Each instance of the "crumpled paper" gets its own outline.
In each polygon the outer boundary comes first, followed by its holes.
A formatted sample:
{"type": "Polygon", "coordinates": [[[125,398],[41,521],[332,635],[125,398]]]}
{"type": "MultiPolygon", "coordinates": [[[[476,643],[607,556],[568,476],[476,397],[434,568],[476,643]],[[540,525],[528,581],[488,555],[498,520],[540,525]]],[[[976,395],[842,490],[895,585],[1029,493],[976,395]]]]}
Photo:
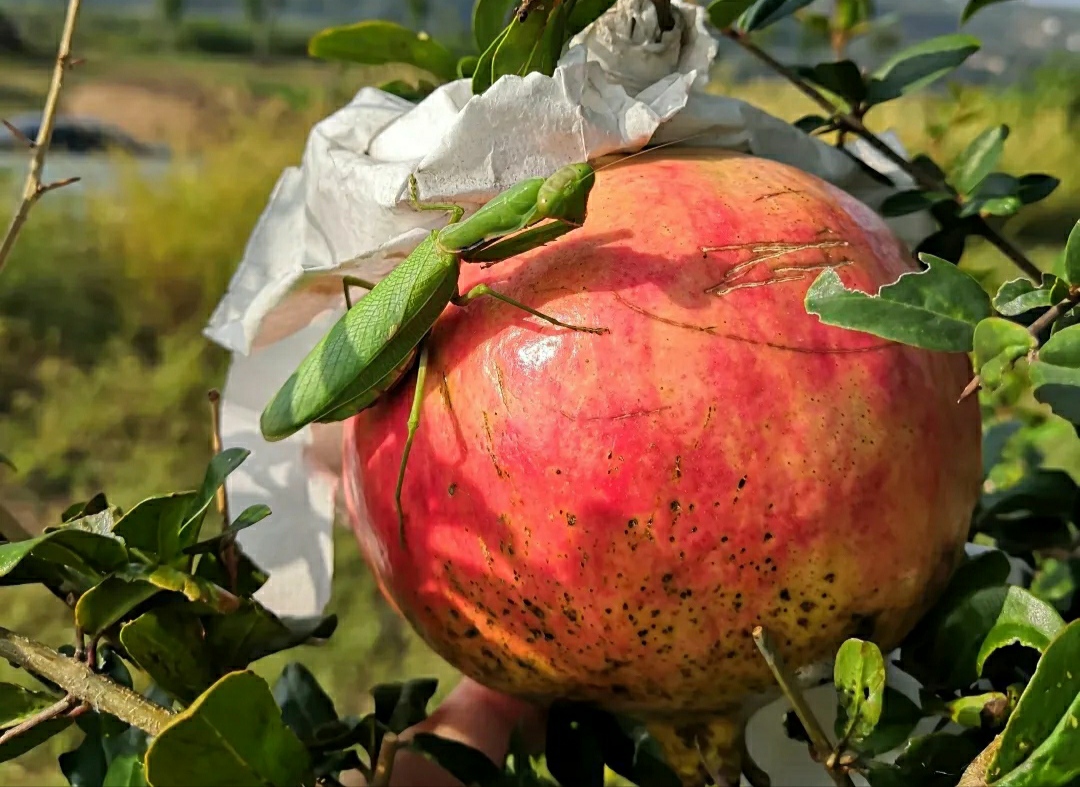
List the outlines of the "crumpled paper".
{"type": "MultiPolygon", "coordinates": [[[[742,101],[704,92],[718,45],[706,29],[704,8],[675,1],[678,23],[673,31],[661,32],[651,0],[622,0],[570,42],[553,75],[502,76],[484,95],[472,96],[468,79],[444,84],[417,105],[376,89],[363,88],[350,103],[312,128],[300,166],[284,170],[250,238],[237,271],[204,333],[235,354],[223,394],[222,427],[224,445],[249,448],[251,456],[229,479],[227,489],[234,511],[255,503],[268,503],[274,515],[238,537],[243,548],[271,577],[256,598],[280,615],[319,614],[329,599],[333,555],[331,537],[338,483],[332,470],[311,460],[317,432],[310,427],[283,441],[269,444],[259,435],[258,418],[265,404],[344,309],[339,277],[347,273],[378,280],[411,251],[429,231],[446,222],[442,213],[414,211],[407,202],[407,178],[414,172],[423,201],[456,202],[470,211],[521,179],[549,174],[566,164],[663,143],[730,148],[797,166],[838,186],[875,208],[894,190],[866,176],[849,154],[868,159],[881,155],[856,142],[845,153],[742,101]]],[[[901,238],[912,246],[933,230],[925,215],[890,222],[901,238]]],[[[902,190],[913,183],[888,162],[872,161],[902,190]]]]}

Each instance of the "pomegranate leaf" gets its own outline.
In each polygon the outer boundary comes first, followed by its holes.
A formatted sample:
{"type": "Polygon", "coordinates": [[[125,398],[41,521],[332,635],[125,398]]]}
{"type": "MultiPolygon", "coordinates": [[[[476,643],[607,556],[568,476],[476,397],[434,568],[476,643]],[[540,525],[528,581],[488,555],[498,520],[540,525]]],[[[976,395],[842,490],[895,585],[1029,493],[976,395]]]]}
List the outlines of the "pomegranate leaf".
{"type": "Polygon", "coordinates": [[[479,52],[484,52],[498,37],[509,21],[510,13],[518,6],[518,0],[476,0],[473,10],[472,22],[474,39],[479,52]]]}
{"type": "Polygon", "coordinates": [[[417,733],[405,746],[437,764],[466,785],[496,785],[503,772],[483,753],[465,744],[430,733],[417,733]]]}
{"type": "Polygon", "coordinates": [[[161,588],[139,578],[126,579],[116,576],[111,576],[82,594],[75,607],[75,623],[90,636],[97,636],[116,623],[128,617],[138,607],[161,592],[161,588]]]}
{"type": "Polygon", "coordinates": [[[120,631],[120,641],[131,659],[164,690],[181,702],[190,703],[215,682],[219,675],[215,670],[211,656],[204,639],[204,630],[197,617],[181,605],[152,610],[125,624],[120,631]]]}
{"type": "MultiPolygon", "coordinates": [[[[107,573],[127,563],[128,554],[123,541],[115,537],[76,529],[58,529],[32,539],[0,544],[0,579],[14,573],[25,560],[32,566],[42,562],[90,574],[96,572],[107,573]]],[[[40,580],[30,572],[16,576],[19,582],[35,582],[40,580]]]]}
{"type": "Polygon", "coordinates": [[[569,13],[567,38],[571,37],[582,31],[586,27],[605,13],[614,5],[616,0],[578,0],[570,3],[571,7],[569,13]]]}
{"type": "Polygon", "coordinates": [[[1037,285],[1028,278],[1022,278],[1009,281],[1002,285],[993,299],[993,306],[998,313],[1007,316],[1017,316],[1033,309],[1049,307],[1067,296],[1067,286],[1053,274],[1043,274],[1041,285],[1037,285]]]}
{"type": "Polygon", "coordinates": [[[1009,712],[1009,697],[1001,692],[990,692],[973,696],[964,696],[946,703],[945,710],[948,718],[955,723],[965,727],[980,729],[994,729],[1001,726],[1009,712]]]}
{"type": "Polygon", "coordinates": [[[47,741],[56,735],[64,731],[73,724],[73,719],[62,717],[57,717],[36,725],[25,732],[10,739],[0,745],[0,763],[8,762],[19,757],[47,741]]]}
{"type": "Polygon", "coordinates": [[[1030,365],[1029,374],[1036,398],[1049,406],[1058,415],[1074,423],[1080,423],[1080,325],[1073,325],[1057,332],[1040,348],[1037,361],[1030,365]]]}
{"type": "Polygon", "coordinates": [[[1073,286],[1080,286],[1080,221],[1078,221],[1071,231],[1067,241],[1064,257],[1064,277],[1069,284],[1073,286]]]}
{"type": "Polygon", "coordinates": [[[196,492],[183,492],[149,498],[140,502],[118,521],[113,529],[114,533],[123,538],[129,547],[140,550],[164,562],[168,562],[179,553],[179,530],[196,496],[196,492]]]}
{"type": "Polygon", "coordinates": [[[249,450],[235,447],[224,450],[212,458],[207,468],[202,485],[191,503],[185,519],[179,530],[178,536],[180,547],[186,547],[192,545],[197,541],[205,514],[214,500],[218,491],[223,485],[230,474],[243,463],[250,454],[249,450]]]}
{"type": "Polygon", "coordinates": [[[895,217],[928,210],[936,204],[943,201],[951,199],[950,195],[944,192],[930,192],[915,190],[897,192],[884,200],[880,209],[881,214],[886,217],[895,217]]]}
{"type": "Polygon", "coordinates": [[[757,0],[715,0],[707,6],[707,14],[711,23],[718,29],[723,30],[731,28],[739,18],[757,0]]]}
{"type": "Polygon", "coordinates": [[[973,140],[954,162],[950,181],[960,194],[966,197],[972,195],[996,167],[1004,151],[1004,144],[1010,132],[1009,127],[1003,124],[984,131],[973,140]]]}
{"type": "MultiPolygon", "coordinates": [[[[887,685],[884,689],[881,716],[876,726],[868,736],[860,740],[848,740],[848,747],[865,756],[878,756],[895,749],[907,740],[916,726],[927,714],[914,702],[904,694],[887,685]]],[[[838,716],[834,730],[839,738],[844,734],[843,720],[838,716]]]]}
{"type": "Polygon", "coordinates": [[[217,681],[188,708],[174,717],[149,746],[145,758],[146,780],[155,787],[185,787],[196,784],[214,787],[239,784],[290,787],[313,782],[309,752],[283,721],[269,687],[263,679],[250,672],[234,672],[217,681]],[[237,708],[243,708],[242,723],[238,723],[237,708]]]}
{"type": "Polygon", "coordinates": [[[988,781],[995,787],[1028,787],[1073,784],[1080,778],[1080,621],[1075,621],[1062,629],[1046,649],[1031,680],[1021,696],[1000,738],[1000,744],[987,770],[988,781]]]}
{"type": "Polygon", "coordinates": [[[805,79],[814,83],[848,102],[852,106],[857,106],[865,99],[867,89],[861,72],[857,65],[850,59],[831,63],[821,63],[811,67],[797,67],[796,72],[805,79]]]}
{"type": "Polygon", "coordinates": [[[231,586],[235,577],[235,590],[240,597],[251,598],[266,582],[269,576],[245,554],[239,544],[234,544],[236,563],[231,572],[223,565],[221,556],[214,552],[206,553],[202,555],[194,572],[196,576],[223,587],[231,586]]]}
{"type": "Polygon", "coordinates": [[[238,610],[229,615],[209,616],[203,620],[207,645],[213,655],[214,662],[221,671],[244,669],[251,662],[313,640],[320,640],[329,637],[337,627],[337,616],[301,618],[278,617],[253,600],[245,599],[238,610]]]}
{"type": "Polygon", "coordinates": [[[839,694],[839,714],[843,731],[840,737],[846,742],[858,743],[870,736],[881,719],[886,675],[884,661],[879,649],[874,643],[856,639],[847,639],[839,649],[834,663],[834,682],[839,694]]]}
{"type": "Polygon", "coordinates": [[[1059,179],[1045,174],[1034,173],[1025,175],[1020,177],[1018,195],[1025,205],[1033,204],[1049,197],[1061,183],[1059,179]]]}
{"type": "Polygon", "coordinates": [[[56,703],[58,697],[42,692],[32,691],[23,687],[7,683],[0,683],[0,729],[11,727],[23,722],[56,703]]]}
{"type": "Polygon", "coordinates": [[[980,375],[982,386],[985,390],[994,391],[999,387],[1015,361],[1034,349],[1037,343],[1035,338],[1021,325],[999,317],[991,317],[981,321],[975,328],[973,340],[975,371],[980,375]]]}
{"type": "Polygon", "coordinates": [[[871,105],[889,101],[933,83],[961,65],[972,55],[981,48],[981,42],[976,38],[966,35],[952,34],[926,40],[905,49],[894,55],[874,72],[868,82],[866,100],[871,105]]]}
{"type": "Polygon", "coordinates": [[[293,662],[286,665],[272,689],[275,700],[282,713],[285,724],[303,740],[310,740],[316,738],[316,731],[323,726],[338,720],[338,716],[332,700],[324,691],[312,673],[303,665],[297,662],[293,662]]]}
{"type": "Polygon", "coordinates": [[[894,764],[872,763],[866,775],[871,787],[955,787],[968,765],[982,749],[981,738],[976,731],[966,731],[958,735],[940,732],[911,739],[894,764]]]}
{"type": "Polygon", "coordinates": [[[425,34],[415,32],[396,23],[379,20],[371,20],[327,29],[314,35],[309,41],[308,51],[311,56],[327,60],[336,60],[373,65],[395,63],[408,64],[424,70],[443,81],[450,81],[457,78],[457,60],[451,52],[425,34]]]}
{"type": "Polygon", "coordinates": [[[472,78],[472,89],[474,94],[482,94],[503,75],[512,74],[522,75],[533,71],[548,75],[552,74],[565,43],[570,38],[568,20],[571,3],[561,1],[542,5],[531,4],[528,13],[516,15],[497,37],[481,54],[472,78]]]}
{"type": "Polygon", "coordinates": [[[371,690],[375,705],[375,718],[396,734],[400,734],[406,729],[424,720],[427,716],[427,706],[439,686],[437,679],[426,678],[378,685],[371,690]]]}
{"type": "Polygon", "coordinates": [[[116,757],[110,764],[102,782],[102,787],[143,787],[147,785],[143,764],[140,757],[132,754],[116,757]]]}
{"type": "Polygon", "coordinates": [[[925,254],[920,256],[929,267],[923,271],[902,274],[896,282],[883,286],[875,296],[845,288],[839,274],[831,269],[820,274],[807,291],[805,309],[826,324],[860,331],[901,343],[944,352],[967,352],[972,350],[975,326],[991,314],[990,298],[977,281],[947,261],[925,254]]]}
{"type": "Polygon", "coordinates": [[[184,554],[200,554],[217,551],[221,547],[222,543],[226,538],[233,537],[239,532],[260,522],[271,514],[270,508],[262,503],[247,507],[221,534],[210,539],[204,540],[184,549],[184,554]]]}
{"type": "Polygon", "coordinates": [[[973,17],[977,13],[984,8],[1004,1],[1006,0],[969,0],[962,13],[961,18],[961,24],[965,23],[973,17]]]}
{"type": "Polygon", "coordinates": [[[814,0],[758,0],[740,16],[736,26],[741,32],[747,33],[762,29],[792,15],[801,8],[811,4],[814,0]]]}

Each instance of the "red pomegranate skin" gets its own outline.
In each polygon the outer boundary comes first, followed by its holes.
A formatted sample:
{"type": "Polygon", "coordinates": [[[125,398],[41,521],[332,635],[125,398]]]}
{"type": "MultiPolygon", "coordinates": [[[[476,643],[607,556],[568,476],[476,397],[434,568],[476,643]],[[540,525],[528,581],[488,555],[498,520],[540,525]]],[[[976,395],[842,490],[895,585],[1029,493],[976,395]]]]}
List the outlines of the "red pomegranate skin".
{"type": "Polygon", "coordinates": [[[358,541],[385,594],[434,649],[462,672],[497,690],[535,699],[568,698],[658,715],[722,712],[773,681],[750,636],[756,624],[770,628],[791,667],[828,660],[846,637],[861,636],[890,649],[906,634],[942,589],[961,557],[981,475],[981,428],[975,399],[956,403],[972,372],[966,356],[927,352],[822,324],[803,308],[807,288],[823,269],[834,268],[847,286],[871,292],[917,266],[877,214],[844,192],[804,172],[775,162],[716,150],[666,149],[599,170],[584,227],[541,249],[492,267],[465,266],[460,291],[482,283],[566,322],[610,329],[601,336],[553,327],[491,298],[447,309],[434,326],[421,418],[404,482],[407,546],[400,546],[393,496],[413,393],[412,379],[346,424],[343,456],[347,504],[358,541]]]}

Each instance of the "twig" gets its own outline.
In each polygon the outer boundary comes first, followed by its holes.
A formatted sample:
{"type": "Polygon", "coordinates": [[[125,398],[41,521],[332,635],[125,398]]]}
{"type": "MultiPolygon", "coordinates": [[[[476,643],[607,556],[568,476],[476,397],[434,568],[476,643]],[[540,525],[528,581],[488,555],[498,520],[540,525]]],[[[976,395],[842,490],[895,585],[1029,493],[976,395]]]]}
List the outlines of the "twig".
{"type": "Polygon", "coordinates": [[[30,210],[40,197],[47,192],[76,182],[79,178],[72,178],[49,184],[43,184],[41,178],[46,156],[52,136],[56,113],[65,72],[71,65],[72,41],[82,0],[69,0],[66,16],[51,83],[46,99],[38,135],[32,146],[33,151],[21,201],[0,244],[0,272],[3,267],[28,216],[30,210]]]}
{"type": "Polygon", "coordinates": [[[78,705],[78,701],[73,695],[69,694],[51,706],[41,711],[25,721],[5,731],[0,737],[0,746],[40,724],[67,713],[78,705]]]}
{"type": "Polygon", "coordinates": [[[758,625],[752,632],[754,641],[809,736],[819,760],[824,766],[837,787],[855,787],[847,774],[830,768],[827,764],[834,749],[822,727],[805,700],[795,678],[786,667],[775,647],[770,632],[758,625]]]}
{"type": "MultiPolygon", "coordinates": [[[[235,595],[238,591],[239,559],[236,548],[234,535],[227,535],[221,540],[218,553],[229,582],[229,588],[235,595]]],[[[220,392],[213,388],[208,395],[210,405],[211,427],[211,444],[213,455],[217,455],[222,451],[223,443],[221,436],[220,392]]],[[[228,500],[224,483],[216,492],[216,506],[222,521],[222,530],[226,531],[230,524],[228,500]]]]}
{"type": "MultiPolygon", "coordinates": [[[[1053,306],[1031,324],[1027,329],[1029,334],[1037,339],[1040,333],[1074,308],[1080,301],[1080,291],[1076,291],[1063,300],[1053,306]]],[[[965,388],[957,402],[962,402],[981,387],[981,377],[976,375],[965,388]]]]}
{"type": "MultiPolygon", "coordinates": [[[[724,35],[738,44],[786,79],[807,97],[829,113],[831,119],[842,132],[846,130],[857,135],[911,177],[922,189],[947,193],[956,198],[958,194],[950,185],[925,172],[901,155],[866,127],[861,118],[854,114],[841,112],[829,99],[790,68],[777,60],[751,41],[747,35],[733,29],[724,30],[724,35]]],[[[1021,251],[980,216],[975,216],[980,235],[995,246],[1026,275],[1036,281],[1041,280],[1042,272],[1021,251]]]]}
{"type": "Polygon", "coordinates": [[[79,700],[99,710],[113,715],[153,736],[158,735],[167,724],[173,714],[167,709],[152,702],[136,692],[95,672],[82,662],[65,656],[40,643],[33,642],[0,626],[0,657],[50,681],[79,700]]]}
{"type": "Polygon", "coordinates": [[[392,733],[388,733],[382,738],[378,759],[371,780],[371,787],[389,787],[394,765],[394,760],[400,745],[400,740],[392,733]]]}

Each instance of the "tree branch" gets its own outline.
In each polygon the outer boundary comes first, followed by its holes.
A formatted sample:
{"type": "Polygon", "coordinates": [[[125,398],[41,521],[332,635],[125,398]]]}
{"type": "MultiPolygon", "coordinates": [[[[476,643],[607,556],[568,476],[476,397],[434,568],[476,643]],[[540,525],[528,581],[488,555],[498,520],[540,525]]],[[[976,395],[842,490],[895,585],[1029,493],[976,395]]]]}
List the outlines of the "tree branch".
{"type": "Polygon", "coordinates": [[[776,649],[770,633],[761,626],[756,626],[752,633],[754,641],[809,736],[818,758],[834,782],[839,787],[855,787],[847,774],[830,766],[833,747],[819,722],[804,698],[796,680],[787,668],[776,649]]]}
{"type": "MultiPolygon", "coordinates": [[[[835,125],[841,130],[856,134],[907,174],[924,190],[945,192],[956,198],[958,194],[950,185],[923,171],[901,155],[866,127],[860,118],[854,114],[840,112],[834,103],[790,68],[777,60],[751,41],[747,35],[732,29],[724,30],[724,35],[738,44],[787,80],[807,97],[827,112],[835,125]]],[[[996,247],[1018,268],[1027,276],[1037,282],[1041,280],[1042,272],[1014,245],[979,215],[977,219],[980,235],[996,247]]]]}
{"type": "Polygon", "coordinates": [[[95,673],[87,664],[65,656],[40,643],[27,639],[0,626],[0,657],[54,683],[74,697],[103,712],[111,714],[153,736],[158,735],[168,723],[172,715],[171,711],[152,702],[136,692],[102,675],[95,673]]]}
{"type": "Polygon", "coordinates": [[[33,144],[33,151],[21,201],[0,244],[0,272],[3,267],[28,216],[30,209],[44,193],[77,182],[77,177],[49,184],[43,184],[41,177],[52,134],[65,72],[71,65],[72,40],[82,0],[69,0],[65,21],[49,91],[47,95],[37,138],[33,144]]]}

